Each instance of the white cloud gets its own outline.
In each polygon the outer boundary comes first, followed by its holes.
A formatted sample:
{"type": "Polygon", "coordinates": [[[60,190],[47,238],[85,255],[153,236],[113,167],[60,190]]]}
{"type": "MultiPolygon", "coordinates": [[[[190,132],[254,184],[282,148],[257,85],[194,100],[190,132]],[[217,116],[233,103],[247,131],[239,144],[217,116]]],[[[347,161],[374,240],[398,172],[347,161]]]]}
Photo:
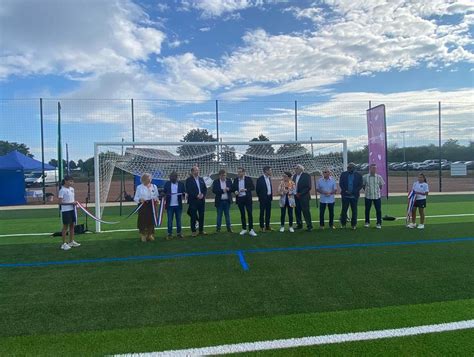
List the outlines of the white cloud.
{"type": "Polygon", "coordinates": [[[50,74],[59,74],[84,77],[115,71],[126,72],[135,67],[138,62],[147,60],[151,54],[159,54],[165,37],[164,33],[154,28],[146,13],[138,6],[128,0],[118,0],[87,2],[87,7],[83,2],[71,1],[48,0],[40,2],[36,1],[19,0],[17,1],[5,1],[0,4],[1,57],[0,66],[0,79],[13,75],[50,74]]]}
{"type": "Polygon", "coordinates": [[[204,1],[200,0],[187,0],[182,2],[185,9],[192,8],[197,9],[202,12],[202,16],[206,18],[214,17],[218,17],[224,14],[246,9],[250,7],[261,5],[262,1],[246,0],[208,0],[204,1]]]}
{"type": "MultiPolygon", "coordinates": [[[[294,16],[311,18],[319,24],[312,32],[272,35],[262,29],[248,31],[243,38],[244,45],[217,61],[210,64],[214,81],[193,83],[205,93],[223,87],[225,92],[219,98],[236,99],[285,93],[298,93],[318,91],[338,82],[349,76],[370,74],[392,70],[405,70],[425,64],[429,67],[446,66],[460,62],[474,62],[474,55],[469,49],[472,39],[469,32],[469,24],[473,22],[472,7],[468,2],[425,1],[389,2],[379,0],[365,1],[347,1],[329,0],[325,2],[336,15],[327,21],[322,21],[321,12],[318,8],[312,7],[306,9],[290,8],[294,16]],[[457,23],[440,23],[440,16],[456,13],[461,16],[457,23]]],[[[182,78],[192,78],[197,67],[201,73],[206,65],[200,59],[187,55],[187,66],[169,66],[170,75],[182,78]],[[178,74],[177,70],[186,71],[178,74]]],[[[183,59],[168,59],[169,63],[183,59]]]]}

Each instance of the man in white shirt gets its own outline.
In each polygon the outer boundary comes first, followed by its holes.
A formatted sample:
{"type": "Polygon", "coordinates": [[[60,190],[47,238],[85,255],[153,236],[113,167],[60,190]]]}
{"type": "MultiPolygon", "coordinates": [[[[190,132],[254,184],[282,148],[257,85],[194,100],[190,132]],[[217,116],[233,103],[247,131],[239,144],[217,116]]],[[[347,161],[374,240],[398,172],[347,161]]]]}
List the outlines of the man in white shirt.
{"type": "Polygon", "coordinates": [[[260,207],[260,225],[261,231],[272,231],[270,224],[271,211],[271,207],[273,196],[273,191],[271,182],[272,170],[270,166],[263,166],[263,175],[257,179],[256,190],[257,195],[259,199],[260,207]]]}
{"type": "Polygon", "coordinates": [[[165,194],[166,200],[167,209],[168,233],[167,238],[168,240],[172,238],[173,228],[173,216],[176,221],[176,229],[178,238],[184,238],[182,231],[182,225],[181,221],[183,201],[183,197],[185,194],[185,187],[183,183],[178,181],[178,175],[175,171],[170,174],[170,180],[165,183],[163,190],[163,194],[165,194]]]}
{"type": "Polygon", "coordinates": [[[220,232],[221,228],[222,220],[222,216],[224,213],[226,224],[227,232],[232,233],[231,223],[230,218],[230,206],[232,202],[231,189],[232,191],[232,183],[231,179],[227,178],[226,170],[222,169],[219,172],[219,177],[213,182],[212,189],[215,196],[215,205],[217,212],[216,232],[220,232]]]}
{"type": "Polygon", "coordinates": [[[254,184],[251,178],[247,176],[244,168],[240,166],[237,170],[238,176],[234,180],[232,188],[236,196],[236,202],[240,211],[242,228],[240,235],[244,235],[248,233],[251,236],[256,237],[257,235],[253,228],[252,196],[252,192],[255,188],[254,184]],[[248,219],[248,231],[247,228],[247,217],[248,219]]]}
{"type": "Polygon", "coordinates": [[[365,192],[365,227],[368,228],[370,227],[370,213],[372,202],[374,206],[376,211],[376,228],[381,230],[382,222],[381,199],[381,189],[385,183],[383,179],[380,175],[376,173],[377,167],[375,163],[369,165],[369,173],[363,176],[363,188],[365,192]]]}
{"type": "Polygon", "coordinates": [[[207,192],[207,187],[205,183],[203,178],[199,176],[199,168],[196,164],[191,170],[191,176],[187,178],[185,183],[189,206],[188,212],[191,218],[190,226],[192,233],[192,237],[197,237],[196,226],[197,221],[199,225],[199,235],[206,235],[204,228],[205,197],[207,192]]]}
{"type": "Polygon", "coordinates": [[[335,194],[337,191],[337,184],[333,177],[330,176],[330,170],[327,168],[323,170],[323,176],[318,180],[316,185],[317,191],[320,195],[320,229],[324,229],[325,224],[324,222],[324,218],[326,207],[328,208],[329,214],[329,227],[335,230],[334,221],[334,216],[335,194]]]}

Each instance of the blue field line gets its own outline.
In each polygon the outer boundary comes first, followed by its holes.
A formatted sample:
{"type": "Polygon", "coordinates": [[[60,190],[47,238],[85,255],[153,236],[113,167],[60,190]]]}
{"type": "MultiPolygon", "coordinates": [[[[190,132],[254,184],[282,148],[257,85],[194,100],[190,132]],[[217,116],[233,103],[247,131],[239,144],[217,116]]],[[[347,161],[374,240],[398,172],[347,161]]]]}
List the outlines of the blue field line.
{"type": "Polygon", "coordinates": [[[433,240],[422,240],[412,241],[390,242],[356,243],[313,246],[289,247],[262,248],[235,250],[231,250],[209,251],[181,253],[159,255],[141,256],[115,257],[84,259],[56,261],[35,262],[13,263],[0,263],[0,268],[17,267],[35,267],[61,265],[66,265],[115,262],[140,261],[153,260],[159,260],[188,257],[227,255],[238,255],[240,262],[243,267],[242,258],[247,267],[243,254],[246,253],[263,253],[293,251],[304,251],[334,249],[356,248],[371,247],[387,247],[394,246],[417,245],[443,243],[450,243],[470,241],[474,241],[474,237],[466,237],[462,238],[456,238],[433,240]]]}
{"type": "Polygon", "coordinates": [[[239,261],[244,271],[248,271],[249,269],[249,267],[245,259],[244,255],[242,251],[238,251],[237,254],[239,258],[239,261]]]}

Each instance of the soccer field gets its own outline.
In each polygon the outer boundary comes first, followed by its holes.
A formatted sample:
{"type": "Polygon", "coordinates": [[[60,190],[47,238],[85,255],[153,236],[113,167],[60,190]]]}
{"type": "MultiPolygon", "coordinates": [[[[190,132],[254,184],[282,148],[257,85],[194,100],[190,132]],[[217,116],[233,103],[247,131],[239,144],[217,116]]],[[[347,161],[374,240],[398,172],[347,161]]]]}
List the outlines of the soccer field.
{"type": "MultiPolygon", "coordinates": [[[[114,226],[103,226],[108,232],[76,236],[82,246],[66,251],[59,250],[60,238],[33,234],[57,231],[61,227],[57,209],[0,211],[0,355],[102,355],[164,351],[287,339],[352,333],[442,324],[474,319],[474,195],[456,195],[452,196],[429,196],[425,230],[405,229],[404,219],[384,223],[382,230],[364,228],[361,220],[357,230],[342,229],[291,233],[265,232],[255,238],[239,236],[240,223],[236,206],[232,206],[232,219],[235,233],[214,233],[215,209],[208,203],[206,214],[207,236],[192,239],[187,228],[185,240],[164,241],[165,230],[159,230],[155,242],[139,243],[135,217],[114,226]]],[[[474,356],[474,328],[359,341],[305,345],[278,346],[262,351],[248,350],[247,354],[270,355],[445,355],[474,356]]],[[[383,202],[383,214],[405,217],[406,197],[395,197],[383,202]]],[[[117,208],[107,208],[104,220],[120,219],[117,208]]],[[[272,214],[273,229],[279,229],[279,209],[275,204],[272,214]]],[[[313,221],[318,220],[318,212],[313,200],[313,221]]],[[[359,218],[363,218],[363,200],[359,200],[359,218]]],[[[254,218],[258,218],[258,205],[254,203],[254,218]]],[[[189,218],[183,213],[183,220],[186,226],[189,218]]],[[[127,214],[134,207],[124,207],[127,214]]],[[[336,216],[341,208],[337,201],[336,216]]],[[[85,218],[80,214],[79,223],[85,218]]]]}

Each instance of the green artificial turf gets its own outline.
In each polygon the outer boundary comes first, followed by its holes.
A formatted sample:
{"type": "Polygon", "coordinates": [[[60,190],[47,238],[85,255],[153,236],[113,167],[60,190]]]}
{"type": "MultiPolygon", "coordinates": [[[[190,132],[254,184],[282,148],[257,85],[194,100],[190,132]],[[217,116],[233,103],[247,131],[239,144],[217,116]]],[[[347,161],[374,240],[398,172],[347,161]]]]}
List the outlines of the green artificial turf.
{"type": "MultiPolygon", "coordinates": [[[[0,355],[94,355],[196,347],[218,344],[421,325],[474,318],[474,277],[472,265],[474,258],[474,241],[447,243],[269,252],[248,252],[244,254],[250,270],[244,271],[236,254],[185,257],[38,267],[0,267],[0,355]]],[[[385,222],[383,230],[359,228],[355,231],[343,229],[293,233],[265,233],[256,238],[225,233],[190,239],[165,241],[161,230],[156,242],[140,243],[135,231],[80,235],[76,238],[83,245],[66,252],[59,250],[60,239],[43,236],[0,237],[0,263],[40,262],[117,257],[169,255],[193,252],[315,246],[362,243],[404,242],[467,237],[474,237],[474,216],[456,216],[441,218],[427,218],[426,230],[410,230],[404,227],[404,220],[385,222]]],[[[457,331],[432,335],[283,350],[278,354],[379,354],[386,350],[387,354],[427,354],[446,351],[451,346],[458,356],[470,351],[468,341],[473,331],[457,331]]],[[[1,233],[26,233],[58,230],[57,210],[0,211],[1,233]]],[[[432,196],[427,209],[427,215],[450,215],[473,213],[473,196],[432,196]]],[[[385,213],[404,217],[405,199],[393,198],[384,204],[385,213]]],[[[207,223],[211,225],[215,218],[213,207],[208,205],[207,223]]],[[[121,228],[134,228],[135,222],[134,218],[121,224],[121,228]]],[[[234,222],[239,222],[235,206],[232,215],[234,222]]],[[[109,217],[113,218],[117,208],[111,208],[109,217]]],[[[272,222],[280,216],[275,208],[272,222]]],[[[313,221],[318,217],[313,208],[313,221]]]]}

